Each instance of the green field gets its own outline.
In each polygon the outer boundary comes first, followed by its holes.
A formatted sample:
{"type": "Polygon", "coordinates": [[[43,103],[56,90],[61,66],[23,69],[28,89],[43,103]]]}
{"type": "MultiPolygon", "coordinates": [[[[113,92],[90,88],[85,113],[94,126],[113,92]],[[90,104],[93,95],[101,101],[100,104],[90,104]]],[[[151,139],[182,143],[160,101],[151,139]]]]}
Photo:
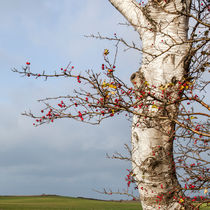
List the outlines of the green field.
{"type": "Polygon", "coordinates": [[[123,210],[121,209],[128,210],[140,210],[140,204],[137,202],[121,202],[103,201],[84,199],[80,198],[76,198],[57,196],[0,196],[0,210],[123,210]]]}
{"type": "MultiPolygon", "coordinates": [[[[0,196],[0,210],[142,210],[139,203],[137,202],[130,202],[122,201],[124,202],[114,201],[103,201],[87,199],[80,198],[76,198],[57,196],[0,196]]],[[[205,204],[201,210],[210,210],[210,206],[208,206],[208,208],[205,204]]]]}
{"type": "Polygon", "coordinates": [[[210,204],[208,207],[207,204],[203,204],[201,208],[201,210],[210,210],[210,204]]]}

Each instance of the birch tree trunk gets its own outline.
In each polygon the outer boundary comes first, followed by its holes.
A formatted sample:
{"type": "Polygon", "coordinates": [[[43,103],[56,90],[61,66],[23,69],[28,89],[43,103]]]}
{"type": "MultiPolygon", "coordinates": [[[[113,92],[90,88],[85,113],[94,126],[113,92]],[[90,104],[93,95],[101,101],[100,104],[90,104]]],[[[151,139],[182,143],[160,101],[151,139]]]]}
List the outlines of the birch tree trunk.
{"type": "MultiPolygon", "coordinates": [[[[175,210],[184,209],[190,209],[184,205],[182,197],[178,192],[179,185],[177,179],[173,162],[173,135],[175,131],[175,125],[172,119],[176,119],[178,104],[173,104],[169,106],[164,106],[165,102],[176,100],[179,94],[174,81],[181,81],[187,70],[184,64],[189,48],[187,43],[188,21],[187,16],[182,14],[189,12],[190,4],[190,0],[149,0],[146,6],[142,7],[134,0],[109,0],[112,4],[128,21],[140,35],[142,42],[142,65],[138,72],[132,74],[131,79],[136,89],[139,90],[139,96],[144,90],[145,84],[150,87],[154,87],[155,98],[150,95],[143,97],[145,101],[151,101],[147,107],[147,112],[151,117],[144,118],[137,114],[133,116],[132,137],[132,165],[139,191],[141,203],[144,210],[157,209],[175,210]],[[174,85],[171,89],[170,100],[160,87],[169,87],[172,82],[174,85]],[[162,97],[162,101],[156,99],[162,97]],[[162,110],[156,108],[162,106],[162,110]],[[155,107],[151,105],[155,103],[155,107]]],[[[145,113],[145,109],[140,106],[135,111],[140,114],[145,113]]]]}

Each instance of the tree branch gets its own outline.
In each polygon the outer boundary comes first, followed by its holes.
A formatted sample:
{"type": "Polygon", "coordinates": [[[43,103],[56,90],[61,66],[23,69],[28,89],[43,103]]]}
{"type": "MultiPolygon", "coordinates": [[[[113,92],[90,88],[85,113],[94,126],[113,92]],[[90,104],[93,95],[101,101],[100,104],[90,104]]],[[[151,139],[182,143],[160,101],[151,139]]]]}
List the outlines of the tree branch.
{"type": "Polygon", "coordinates": [[[142,7],[134,0],[109,0],[110,3],[124,16],[127,20],[135,29],[136,30],[140,33],[141,27],[142,29],[144,25],[145,26],[146,19],[142,11],[142,7]]]}

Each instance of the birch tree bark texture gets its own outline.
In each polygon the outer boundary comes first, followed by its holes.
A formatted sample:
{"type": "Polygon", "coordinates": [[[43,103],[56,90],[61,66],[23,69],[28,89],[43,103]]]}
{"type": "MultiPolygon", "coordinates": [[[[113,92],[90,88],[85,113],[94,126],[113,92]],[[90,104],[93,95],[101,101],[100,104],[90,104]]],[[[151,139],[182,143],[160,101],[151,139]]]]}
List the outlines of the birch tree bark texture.
{"type": "Polygon", "coordinates": [[[132,165],[140,196],[141,203],[144,210],[157,209],[175,210],[188,209],[180,200],[182,196],[179,191],[179,187],[173,162],[173,135],[175,131],[175,125],[172,120],[176,118],[178,110],[178,104],[172,102],[180,96],[175,84],[171,89],[170,100],[168,95],[164,94],[160,87],[165,87],[174,82],[182,80],[186,72],[184,62],[188,54],[189,46],[187,43],[188,23],[188,16],[183,14],[189,12],[190,4],[190,0],[149,0],[145,6],[141,6],[134,0],[109,0],[112,5],[123,15],[139,34],[142,41],[142,62],[141,67],[137,72],[132,74],[131,81],[134,85],[135,89],[139,91],[140,96],[145,86],[153,87],[153,94],[144,98],[144,103],[139,101],[140,106],[136,109],[136,113],[133,118],[132,133],[132,165]],[[139,117],[144,112],[148,112],[148,117],[139,117]],[[170,101],[172,105],[165,105],[170,101]]]}

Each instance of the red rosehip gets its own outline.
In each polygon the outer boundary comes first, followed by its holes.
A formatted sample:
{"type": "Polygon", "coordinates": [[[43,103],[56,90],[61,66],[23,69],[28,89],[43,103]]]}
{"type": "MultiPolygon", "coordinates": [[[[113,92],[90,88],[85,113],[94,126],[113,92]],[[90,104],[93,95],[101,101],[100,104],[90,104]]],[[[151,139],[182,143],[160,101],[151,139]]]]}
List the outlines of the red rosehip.
{"type": "Polygon", "coordinates": [[[102,70],[104,70],[104,64],[102,64],[102,70]]]}

